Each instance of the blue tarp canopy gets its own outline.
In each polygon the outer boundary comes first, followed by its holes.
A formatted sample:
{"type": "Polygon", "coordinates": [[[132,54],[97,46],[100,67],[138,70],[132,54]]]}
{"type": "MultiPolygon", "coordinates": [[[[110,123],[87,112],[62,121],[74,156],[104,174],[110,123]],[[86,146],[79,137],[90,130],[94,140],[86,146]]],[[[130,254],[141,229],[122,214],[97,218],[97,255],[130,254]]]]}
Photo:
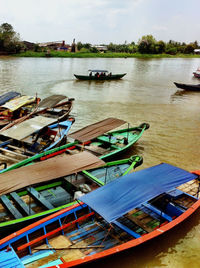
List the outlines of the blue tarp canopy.
{"type": "Polygon", "coordinates": [[[163,163],[158,165],[139,171],[126,175],[111,182],[104,186],[81,197],[80,200],[88,205],[99,214],[108,222],[112,222],[138,206],[143,203],[148,201],[157,196],[193,179],[197,178],[197,176],[184,170],[171,165],[169,164],[163,163]]]}
{"type": "Polygon", "coordinates": [[[18,96],[21,96],[21,94],[17,92],[11,91],[9,92],[8,92],[0,96],[0,105],[2,105],[8,101],[18,96]]]}

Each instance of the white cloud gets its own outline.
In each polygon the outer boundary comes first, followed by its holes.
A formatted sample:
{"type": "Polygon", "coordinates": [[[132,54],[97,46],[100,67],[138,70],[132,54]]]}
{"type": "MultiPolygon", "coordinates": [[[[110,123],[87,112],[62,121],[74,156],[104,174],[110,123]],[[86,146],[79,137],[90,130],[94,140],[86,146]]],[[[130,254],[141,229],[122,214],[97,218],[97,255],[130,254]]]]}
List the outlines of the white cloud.
{"type": "Polygon", "coordinates": [[[174,35],[176,40],[181,39],[193,40],[195,36],[198,38],[199,24],[199,15],[197,11],[200,6],[199,0],[190,0],[188,5],[188,0],[174,0],[172,7],[171,1],[163,0],[74,0],[0,0],[0,23],[7,22],[13,25],[14,29],[19,32],[22,39],[37,42],[56,40],[65,40],[69,43],[75,37],[78,41],[94,43],[106,43],[111,42],[119,43],[125,40],[132,41],[137,41],[143,34],[155,34],[158,39],[168,40],[173,38],[174,35]]]}

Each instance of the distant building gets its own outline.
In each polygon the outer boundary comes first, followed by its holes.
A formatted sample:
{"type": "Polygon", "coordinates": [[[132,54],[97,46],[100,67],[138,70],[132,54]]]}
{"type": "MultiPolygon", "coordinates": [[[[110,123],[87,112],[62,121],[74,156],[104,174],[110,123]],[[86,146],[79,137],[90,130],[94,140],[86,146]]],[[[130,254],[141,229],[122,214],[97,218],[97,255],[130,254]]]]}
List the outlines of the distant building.
{"type": "Polygon", "coordinates": [[[93,47],[95,47],[98,51],[102,52],[106,52],[108,50],[107,47],[108,46],[102,45],[93,45],[93,47]]]}
{"type": "Polygon", "coordinates": [[[194,49],[194,53],[196,54],[200,54],[200,49],[194,49]]]}
{"type": "Polygon", "coordinates": [[[24,46],[24,48],[22,49],[27,50],[33,50],[35,46],[35,43],[30,42],[26,41],[22,41],[22,43],[24,46]]]}
{"type": "Polygon", "coordinates": [[[70,51],[71,47],[70,45],[66,44],[65,43],[64,39],[63,41],[55,41],[43,43],[39,43],[39,46],[42,47],[47,48],[53,50],[69,51],[70,51]]]}

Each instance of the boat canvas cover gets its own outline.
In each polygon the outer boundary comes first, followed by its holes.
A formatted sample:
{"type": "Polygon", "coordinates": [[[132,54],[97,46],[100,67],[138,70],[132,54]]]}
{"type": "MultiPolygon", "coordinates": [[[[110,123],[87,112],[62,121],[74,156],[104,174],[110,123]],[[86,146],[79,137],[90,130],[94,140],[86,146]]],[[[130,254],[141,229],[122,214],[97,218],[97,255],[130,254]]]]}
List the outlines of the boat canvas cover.
{"type": "Polygon", "coordinates": [[[66,96],[62,95],[52,95],[44,99],[40,102],[38,107],[41,108],[51,108],[53,107],[62,100],[67,98],[66,96]]]}
{"type": "Polygon", "coordinates": [[[11,91],[12,92],[8,92],[0,96],[0,105],[2,105],[12,99],[16,97],[21,95],[21,94],[17,92],[11,91]]]}
{"type": "Polygon", "coordinates": [[[176,167],[169,164],[164,163],[140,171],[134,172],[130,174],[117,179],[98,189],[88,194],[81,197],[80,200],[87,204],[99,214],[108,222],[112,222],[130,211],[143,203],[148,201],[155,197],[176,187],[184,183],[197,178],[197,176],[182,169],[176,167]]]}
{"type": "Polygon", "coordinates": [[[6,194],[17,190],[32,185],[42,182],[48,181],[65,176],[76,173],[83,170],[88,169],[95,168],[101,166],[105,164],[105,162],[88,152],[81,152],[81,153],[73,155],[56,156],[56,157],[27,166],[12,170],[1,175],[0,186],[0,195],[6,194]]]}
{"type": "Polygon", "coordinates": [[[25,105],[27,105],[35,101],[36,98],[35,97],[27,96],[21,96],[21,97],[11,100],[5,103],[2,107],[9,109],[10,111],[14,111],[25,105]]]}
{"type": "Polygon", "coordinates": [[[69,137],[70,137],[81,142],[85,142],[95,138],[101,135],[102,135],[108,131],[109,131],[126,123],[126,121],[120,119],[114,118],[108,118],[103,120],[85,127],[81,129],[70,134],[69,137]]]}
{"type": "Polygon", "coordinates": [[[13,126],[8,129],[1,132],[0,133],[0,134],[17,140],[21,140],[34,133],[46,126],[52,124],[56,119],[44,117],[42,116],[39,116],[35,117],[20,123],[13,126]]]}

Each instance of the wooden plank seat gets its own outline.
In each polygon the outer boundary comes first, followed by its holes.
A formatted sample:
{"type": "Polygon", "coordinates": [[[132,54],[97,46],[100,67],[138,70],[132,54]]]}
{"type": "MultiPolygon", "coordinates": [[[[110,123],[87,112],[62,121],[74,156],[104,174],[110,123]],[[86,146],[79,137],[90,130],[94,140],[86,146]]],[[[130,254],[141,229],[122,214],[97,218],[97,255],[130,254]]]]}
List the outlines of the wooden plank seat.
{"type": "Polygon", "coordinates": [[[16,209],[6,195],[2,195],[1,194],[0,199],[6,209],[12,214],[15,219],[18,219],[23,217],[21,213],[16,209]]]}
{"type": "Polygon", "coordinates": [[[48,201],[37,191],[32,187],[28,187],[26,188],[28,192],[32,197],[46,208],[46,209],[51,210],[49,209],[54,209],[54,206],[48,201]]]}
{"type": "Polygon", "coordinates": [[[150,232],[152,231],[152,228],[147,226],[144,222],[141,222],[143,221],[139,219],[133,215],[127,215],[128,218],[144,230],[149,233],[150,232]]]}
{"type": "Polygon", "coordinates": [[[10,195],[12,198],[25,213],[27,215],[32,215],[36,213],[22,200],[16,192],[12,192],[11,194],[10,192],[10,195]]]}
{"type": "Polygon", "coordinates": [[[92,212],[88,214],[80,217],[77,219],[73,221],[63,225],[62,226],[57,228],[58,229],[54,229],[54,230],[47,233],[46,234],[39,237],[29,242],[24,244],[24,245],[18,247],[17,250],[18,251],[22,250],[37,243],[42,240],[49,237],[50,236],[55,234],[64,229],[82,221],[88,218],[89,217],[94,215],[94,212],[92,212]]]}

